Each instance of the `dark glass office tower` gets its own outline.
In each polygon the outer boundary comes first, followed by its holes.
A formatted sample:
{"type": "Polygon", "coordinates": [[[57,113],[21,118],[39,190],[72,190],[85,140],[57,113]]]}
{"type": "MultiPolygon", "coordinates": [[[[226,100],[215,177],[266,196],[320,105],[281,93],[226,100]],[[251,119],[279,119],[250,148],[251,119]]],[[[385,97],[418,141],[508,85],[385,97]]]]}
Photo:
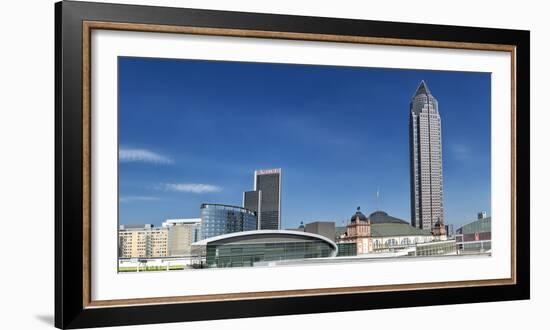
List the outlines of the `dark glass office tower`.
{"type": "Polygon", "coordinates": [[[260,229],[261,217],[261,191],[248,191],[243,193],[243,207],[255,212],[257,215],[258,223],[257,221],[258,228],[256,229],[260,229]]]}
{"type": "Polygon", "coordinates": [[[254,191],[245,192],[244,195],[243,206],[248,209],[257,212],[258,216],[258,229],[280,229],[281,219],[280,213],[281,209],[280,201],[281,197],[281,169],[269,169],[265,170],[255,170],[254,191]]]}

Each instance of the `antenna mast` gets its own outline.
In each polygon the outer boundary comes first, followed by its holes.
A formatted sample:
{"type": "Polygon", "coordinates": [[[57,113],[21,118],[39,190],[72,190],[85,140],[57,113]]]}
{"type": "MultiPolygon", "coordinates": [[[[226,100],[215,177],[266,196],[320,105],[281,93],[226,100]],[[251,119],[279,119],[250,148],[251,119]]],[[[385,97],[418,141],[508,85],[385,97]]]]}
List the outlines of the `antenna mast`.
{"type": "Polygon", "coordinates": [[[376,193],[377,203],[377,211],[380,211],[380,188],[378,185],[376,193]]]}

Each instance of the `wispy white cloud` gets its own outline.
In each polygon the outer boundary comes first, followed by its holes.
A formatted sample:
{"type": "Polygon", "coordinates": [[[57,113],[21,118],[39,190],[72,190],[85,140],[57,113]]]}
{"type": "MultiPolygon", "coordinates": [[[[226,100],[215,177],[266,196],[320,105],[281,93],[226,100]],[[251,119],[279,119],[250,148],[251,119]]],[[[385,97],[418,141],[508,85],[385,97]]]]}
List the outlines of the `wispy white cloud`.
{"type": "Polygon", "coordinates": [[[453,157],[457,160],[464,161],[470,159],[471,155],[471,151],[469,147],[463,144],[454,144],[451,148],[452,153],[453,157]]]}
{"type": "Polygon", "coordinates": [[[161,186],[167,191],[186,192],[198,194],[211,193],[219,192],[223,189],[221,187],[214,185],[198,183],[166,183],[161,186]]]}
{"type": "Polygon", "coordinates": [[[171,158],[146,149],[119,148],[119,161],[124,162],[140,162],[160,164],[171,164],[175,162],[171,158]]]}
{"type": "Polygon", "coordinates": [[[124,197],[120,197],[119,200],[122,203],[127,203],[137,201],[155,201],[160,200],[160,198],[152,196],[122,196],[124,197]]]}

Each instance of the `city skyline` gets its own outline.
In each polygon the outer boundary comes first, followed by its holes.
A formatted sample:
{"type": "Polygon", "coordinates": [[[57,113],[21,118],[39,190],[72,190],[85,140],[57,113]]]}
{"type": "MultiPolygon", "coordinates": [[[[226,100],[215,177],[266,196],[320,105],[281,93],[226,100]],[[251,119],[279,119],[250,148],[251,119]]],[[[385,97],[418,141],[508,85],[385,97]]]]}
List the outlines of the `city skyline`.
{"type": "Polygon", "coordinates": [[[266,168],[282,168],[284,172],[281,201],[282,228],[297,227],[300,222],[323,220],[340,222],[349,218],[351,210],[358,206],[370,213],[379,208],[407,221],[411,220],[410,211],[408,131],[409,102],[420,80],[425,79],[440,102],[445,104],[442,122],[446,217],[445,223],[459,225],[474,219],[477,211],[490,210],[490,74],[474,73],[252,63],[119,58],[120,133],[120,223],[159,223],[168,218],[191,218],[199,216],[201,203],[243,204],[243,192],[253,188],[252,174],[256,170],[266,168]],[[379,204],[376,196],[379,189],[379,204]]]}

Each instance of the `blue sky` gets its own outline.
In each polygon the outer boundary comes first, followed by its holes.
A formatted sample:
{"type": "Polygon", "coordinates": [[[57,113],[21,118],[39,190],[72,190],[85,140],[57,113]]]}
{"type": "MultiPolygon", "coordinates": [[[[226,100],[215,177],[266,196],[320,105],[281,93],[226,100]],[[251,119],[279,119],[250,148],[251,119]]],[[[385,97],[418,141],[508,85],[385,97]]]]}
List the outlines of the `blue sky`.
{"type": "Polygon", "coordinates": [[[490,73],[482,73],[254,63],[132,58],[120,57],[119,62],[119,220],[121,224],[138,223],[160,224],[164,219],[198,217],[200,204],[205,202],[241,205],[243,191],[252,190],[254,169],[283,168],[282,195],[282,227],[289,228],[315,220],[336,221],[338,225],[350,218],[358,205],[367,215],[379,207],[391,215],[410,221],[408,118],[410,100],[421,80],[425,80],[433,95],[438,99],[442,125],[445,222],[457,226],[473,220],[480,209],[490,212],[490,73]],[[376,197],[378,187],[381,193],[379,203],[376,197]]]}

